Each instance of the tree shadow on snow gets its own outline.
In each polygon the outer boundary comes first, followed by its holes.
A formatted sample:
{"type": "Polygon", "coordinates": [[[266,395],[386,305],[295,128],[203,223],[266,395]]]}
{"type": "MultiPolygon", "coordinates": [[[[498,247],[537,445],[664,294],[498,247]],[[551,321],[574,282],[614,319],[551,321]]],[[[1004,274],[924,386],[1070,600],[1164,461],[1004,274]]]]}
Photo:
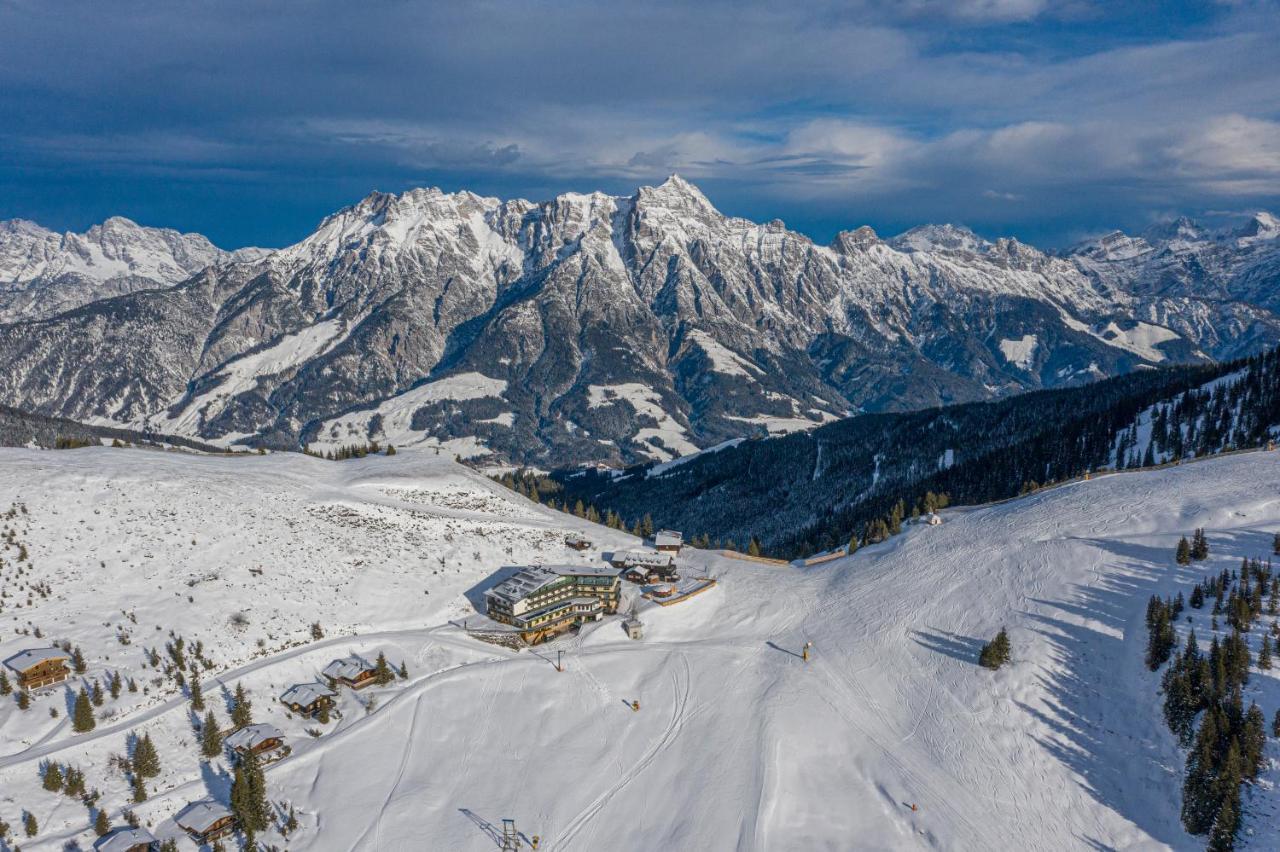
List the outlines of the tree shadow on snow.
{"type": "Polygon", "coordinates": [[[220,802],[229,802],[232,782],[232,778],[225,768],[215,767],[211,762],[202,760],[200,764],[202,780],[210,796],[220,802]]]}
{"type": "MultiPolygon", "coordinates": [[[[1071,601],[1031,600],[1056,614],[1022,612],[1032,629],[1050,643],[1053,658],[1037,677],[1047,696],[1038,707],[1019,700],[1014,704],[1044,725],[1049,732],[1036,738],[1040,745],[1074,772],[1081,787],[1098,802],[1128,820],[1159,841],[1175,848],[1190,848],[1178,820],[1182,757],[1164,724],[1159,708],[1158,682],[1152,677],[1117,677],[1118,673],[1141,670],[1145,639],[1144,612],[1147,599],[1175,575],[1173,566],[1151,565],[1151,548],[1100,540],[1095,545],[1126,557],[1122,572],[1102,573],[1090,586],[1075,585],[1071,601]],[[1087,617],[1094,625],[1076,623],[1087,617]]],[[[1087,839],[1092,848],[1108,848],[1096,839],[1087,839]]]]}
{"type": "Polygon", "coordinates": [[[930,650],[976,666],[981,649],[985,642],[981,639],[931,628],[932,633],[920,630],[911,630],[913,640],[918,644],[930,650]]]}

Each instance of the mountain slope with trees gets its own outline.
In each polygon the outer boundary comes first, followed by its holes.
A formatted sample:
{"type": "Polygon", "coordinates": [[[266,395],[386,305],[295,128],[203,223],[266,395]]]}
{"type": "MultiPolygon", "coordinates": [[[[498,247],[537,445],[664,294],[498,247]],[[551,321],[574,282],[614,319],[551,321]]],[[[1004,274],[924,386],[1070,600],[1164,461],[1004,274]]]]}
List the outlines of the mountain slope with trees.
{"type": "Polygon", "coordinates": [[[973,504],[1010,497],[1045,484],[1077,477],[1091,471],[1155,464],[1266,443],[1280,420],[1280,354],[1274,351],[1255,358],[1223,365],[1145,371],[1079,388],[1038,392],[998,402],[961,405],[916,412],[858,416],[802,434],[740,443],[669,465],[645,465],[625,471],[577,470],[554,473],[555,499],[572,507],[577,500],[606,517],[615,514],[627,525],[647,515],[659,526],[672,526],[743,548],[755,537],[769,553],[791,557],[882,538],[912,514],[931,511],[944,499],[953,504],[973,504]]]}

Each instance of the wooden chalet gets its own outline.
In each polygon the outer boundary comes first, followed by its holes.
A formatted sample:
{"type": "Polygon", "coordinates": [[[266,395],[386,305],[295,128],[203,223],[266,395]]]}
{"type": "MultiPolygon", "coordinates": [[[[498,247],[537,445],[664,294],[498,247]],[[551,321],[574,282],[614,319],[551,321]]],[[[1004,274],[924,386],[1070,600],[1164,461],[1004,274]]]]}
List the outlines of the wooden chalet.
{"type": "Polygon", "coordinates": [[[243,757],[251,753],[260,757],[266,762],[270,762],[281,759],[291,753],[290,747],[286,745],[284,734],[272,725],[265,723],[246,725],[225,737],[224,743],[239,756],[243,757]]]}
{"type": "Polygon", "coordinates": [[[107,834],[97,840],[94,845],[95,852],[158,852],[161,846],[160,841],[144,828],[122,827],[107,834]]]}
{"type": "Polygon", "coordinates": [[[358,690],[373,684],[375,675],[375,665],[360,657],[353,655],[347,658],[333,660],[323,669],[322,674],[334,688],[345,686],[358,690]]]}
{"type": "Polygon", "coordinates": [[[630,582],[638,584],[645,584],[651,581],[652,571],[645,567],[637,566],[627,569],[623,575],[624,578],[630,582]]]}
{"type": "Polygon", "coordinates": [[[5,666],[16,674],[19,688],[26,690],[36,689],[65,681],[71,675],[66,663],[70,660],[70,654],[57,647],[26,649],[6,659],[5,666]]]}
{"type": "Polygon", "coordinates": [[[206,799],[190,804],[174,818],[175,823],[199,844],[209,844],[234,832],[237,827],[236,817],[228,808],[211,799],[206,799]]]}
{"type": "Polygon", "coordinates": [[[676,555],[681,551],[683,544],[682,532],[664,529],[658,531],[654,537],[654,549],[660,552],[676,555]]]}
{"type": "Polygon", "coordinates": [[[642,638],[643,634],[643,623],[632,614],[623,623],[623,627],[628,637],[634,640],[638,640],[642,638]]]}
{"type": "Polygon", "coordinates": [[[582,551],[589,549],[591,546],[591,541],[583,536],[575,534],[571,534],[565,537],[565,545],[570,548],[575,550],[582,551]]]}
{"type": "Polygon", "coordinates": [[[313,718],[319,714],[322,708],[332,708],[337,694],[331,689],[319,683],[311,682],[300,684],[295,684],[280,696],[280,701],[292,712],[306,717],[313,718]]]}

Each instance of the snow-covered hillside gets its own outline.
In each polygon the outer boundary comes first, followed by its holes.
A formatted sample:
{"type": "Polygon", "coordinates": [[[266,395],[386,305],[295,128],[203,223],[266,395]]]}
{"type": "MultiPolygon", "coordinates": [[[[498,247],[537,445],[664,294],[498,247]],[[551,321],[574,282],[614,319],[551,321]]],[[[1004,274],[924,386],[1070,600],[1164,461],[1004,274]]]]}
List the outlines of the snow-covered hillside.
{"type": "MultiPolygon", "coordinates": [[[[284,729],[294,753],[266,770],[269,798],[295,806],[301,824],[287,848],[326,850],[493,849],[495,827],[509,817],[546,849],[1202,849],[1177,823],[1182,755],[1160,719],[1157,676],[1143,668],[1147,596],[1188,590],[1197,577],[1269,552],[1280,518],[1280,453],[1262,453],[1093,479],[996,506],[947,512],[940,527],[913,526],[902,536],[812,569],[767,565],[686,552],[687,572],[716,575],[718,587],[685,603],[641,611],[646,637],[630,641],[614,617],[542,648],[517,652],[478,642],[458,627],[501,566],[526,561],[590,560],[633,539],[535,506],[427,450],[339,463],[291,455],[229,458],[103,448],[62,452],[7,450],[0,455],[0,511],[21,504],[7,524],[30,557],[17,564],[15,545],[5,549],[2,654],[63,637],[84,648],[90,678],[117,669],[149,690],[106,700],[94,733],[71,734],[65,693],[42,694],[26,712],[0,702],[0,816],[19,832],[24,808],[36,816],[41,832],[23,850],[52,850],[92,841],[88,811],[76,800],[41,789],[38,770],[45,759],[79,765],[117,824],[129,785],[109,763],[131,734],[151,733],[164,770],[137,814],[162,837],[177,835],[170,818],[184,803],[211,794],[225,800],[229,782],[224,761],[202,766],[188,705],[143,665],[145,648],[163,650],[172,629],[214,660],[204,695],[224,720],[222,690],[242,683],[253,697],[255,718],[284,729]],[[342,719],[326,726],[289,718],[274,697],[339,655],[379,653],[407,664],[409,679],[341,699],[342,719]],[[1013,664],[993,673],[975,666],[977,649],[1003,625],[1013,637],[1013,664]],[[1178,569],[1172,558],[1177,537],[1204,526],[1213,545],[1209,562],[1178,569]],[[598,547],[581,555],[562,547],[566,530],[587,532],[598,547]],[[313,642],[308,626],[317,620],[326,637],[313,642]],[[565,672],[554,669],[556,650],[565,650],[565,672]],[[39,625],[43,641],[15,632],[39,625]]],[[[1247,848],[1276,848],[1274,766],[1245,798],[1247,848]]],[[[1248,689],[1270,717],[1280,702],[1276,676],[1256,671],[1248,689]]]]}

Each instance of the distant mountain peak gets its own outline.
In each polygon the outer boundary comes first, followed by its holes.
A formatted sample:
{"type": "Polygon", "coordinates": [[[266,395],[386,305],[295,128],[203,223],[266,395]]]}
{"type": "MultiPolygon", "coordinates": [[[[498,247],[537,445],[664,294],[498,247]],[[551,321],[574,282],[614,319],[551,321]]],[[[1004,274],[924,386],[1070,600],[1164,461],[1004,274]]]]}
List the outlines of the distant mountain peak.
{"type": "Polygon", "coordinates": [[[718,213],[715,207],[696,185],[673,173],[662,183],[657,186],[641,186],[636,195],[637,200],[641,202],[658,203],[676,210],[693,208],[705,212],[718,213]]]}
{"type": "Polygon", "coordinates": [[[1232,232],[1232,236],[1240,239],[1253,241],[1258,240],[1266,240],[1280,238],[1280,218],[1267,211],[1258,211],[1244,224],[1232,232]]]}
{"type": "Polygon", "coordinates": [[[849,254],[858,250],[862,250],[872,245],[879,244],[881,241],[875,230],[865,225],[851,231],[841,231],[836,235],[831,244],[832,249],[844,254],[849,254]]]}
{"type": "Polygon", "coordinates": [[[1142,235],[1149,243],[1164,243],[1176,241],[1187,242],[1199,242],[1208,238],[1208,231],[1198,223],[1186,216],[1180,216],[1175,219],[1155,224],[1144,231],[1142,235]]]}
{"type": "Polygon", "coordinates": [[[902,251],[914,252],[943,251],[981,253],[992,245],[967,227],[953,224],[927,224],[912,228],[888,241],[890,245],[902,251]]]}

